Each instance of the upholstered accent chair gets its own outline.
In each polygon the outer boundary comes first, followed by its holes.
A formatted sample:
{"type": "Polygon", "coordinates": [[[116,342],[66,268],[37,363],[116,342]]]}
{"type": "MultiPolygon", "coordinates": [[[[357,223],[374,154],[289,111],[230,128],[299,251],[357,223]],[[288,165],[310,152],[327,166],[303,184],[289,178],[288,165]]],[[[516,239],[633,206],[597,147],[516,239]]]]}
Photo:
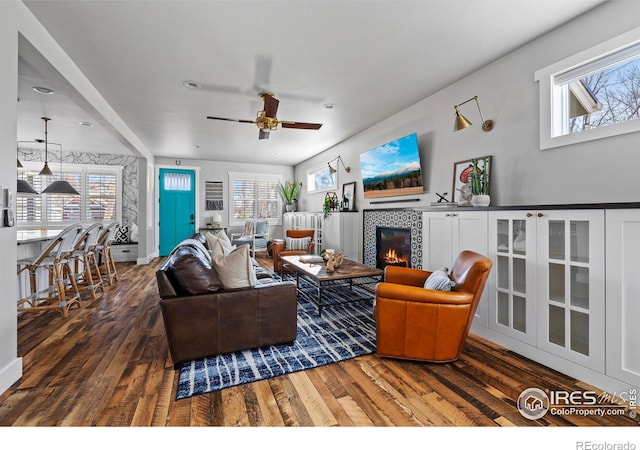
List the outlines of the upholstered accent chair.
{"type": "Polygon", "coordinates": [[[256,251],[267,251],[267,246],[269,238],[270,223],[266,220],[248,220],[245,224],[244,229],[242,233],[231,233],[231,244],[237,246],[248,244],[251,250],[252,256],[255,256],[256,251]]]}
{"type": "Polygon", "coordinates": [[[314,235],[315,234],[313,229],[291,229],[286,231],[285,240],[274,240],[271,245],[274,270],[278,274],[282,269],[280,257],[283,256],[309,254],[313,254],[315,248],[314,235]]]}
{"type": "Polygon", "coordinates": [[[449,291],[444,291],[424,288],[425,284],[432,272],[411,268],[392,266],[386,266],[384,281],[377,285],[375,305],[377,352],[379,356],[434,362],[450,362],[458,359],[463,349],[472,322],[492,265],[491,260],[480,254],[470,251],[463,251],[456,259],[449,276],[454,285],[449,291]]]}

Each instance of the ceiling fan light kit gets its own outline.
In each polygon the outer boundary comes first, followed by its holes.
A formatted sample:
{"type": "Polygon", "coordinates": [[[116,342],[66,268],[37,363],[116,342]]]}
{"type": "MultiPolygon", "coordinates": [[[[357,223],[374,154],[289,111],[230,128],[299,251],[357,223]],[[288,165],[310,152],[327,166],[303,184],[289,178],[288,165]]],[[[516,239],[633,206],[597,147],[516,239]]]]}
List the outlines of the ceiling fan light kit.
{"type": "Polygon", "coordinates": [[[251,123],[256,124],[259,130],[258,140],[268,139],[270,131],[276,131],[279,124],[283,128],[290,128],[301,129],[318,130],[323,125],[319,123],[313,123],[279,120],[277,118],[277,112],[279,104],[279,100],[271,93],[263,92],[258,95],[265,102],[262,110],[258,112],[255,120],[236,119],[223,117],[207,116],[207,119],[217,120],[232,121],[242,123],[251,123]]]}

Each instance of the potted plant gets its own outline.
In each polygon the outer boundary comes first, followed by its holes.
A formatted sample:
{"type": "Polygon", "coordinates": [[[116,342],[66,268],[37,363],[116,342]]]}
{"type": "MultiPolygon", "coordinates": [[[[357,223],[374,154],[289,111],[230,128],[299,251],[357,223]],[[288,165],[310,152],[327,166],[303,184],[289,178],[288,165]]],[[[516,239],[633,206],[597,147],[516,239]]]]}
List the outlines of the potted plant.
{"type": "Polygon", "coordinates": [[[471,204],[474,206],[489,206],[490,202],[489,187],[489,158],[487,157],[483,159],[473,159],[472,164],[473,168],[470,174],[471,194],[472,192],[471,204]],[[479,165],[481,161],[483,165],[479,165]]]}
{"type": "Polygon", "coordinates": [[[327,193],[324,198],[323,203],[322,209],[324,214],[324,219],[328,216],[330,212],[338,210],[338,199],[336,193],[332,192],[333,193],[327,193]]]}
{"type": "Polygon", "coordinates": [[[297,182],[293,183],[288,181],[284,184],[280,183],[279,186],[279,193],[285,204],[285,210],[288,212],[295,211],[295,205],[301,184],[297,182]]]}

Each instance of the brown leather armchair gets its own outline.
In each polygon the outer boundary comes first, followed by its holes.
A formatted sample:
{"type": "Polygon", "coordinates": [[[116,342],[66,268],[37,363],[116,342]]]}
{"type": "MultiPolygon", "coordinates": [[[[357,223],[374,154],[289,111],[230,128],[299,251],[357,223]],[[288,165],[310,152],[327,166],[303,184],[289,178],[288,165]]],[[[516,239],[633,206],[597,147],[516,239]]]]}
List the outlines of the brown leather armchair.
{"type": "Polygon", "coordinates": [[[272,242],[272,254],[274,271],[278,274],[281,270],[281,265],[280,256],[311,254],[314,252],[315,244],[313,240],[315,232],[311,229],[291,229],[286,231],[286,237],[293,238],[299,238],[310,237],[311,240],[305,249],[300,250],[286,249],[286,240],[276,240],[272,242]]]}
{"type": "Polygon", "coordinates": [[[379,283],[376,288],[376,301],[374,309],[376,324],[377,354],[381,356],[436,362],[449,362],[457,360],[461,353],[492,265],[491,260],[475,252],[463,251],[456,260],[450,272],[450,277],[457,285],[450,291],[440,291],[427,289],[423,287],[427,278],[432,272],[404,267],[386,266],[384,282],[379,283]]]}

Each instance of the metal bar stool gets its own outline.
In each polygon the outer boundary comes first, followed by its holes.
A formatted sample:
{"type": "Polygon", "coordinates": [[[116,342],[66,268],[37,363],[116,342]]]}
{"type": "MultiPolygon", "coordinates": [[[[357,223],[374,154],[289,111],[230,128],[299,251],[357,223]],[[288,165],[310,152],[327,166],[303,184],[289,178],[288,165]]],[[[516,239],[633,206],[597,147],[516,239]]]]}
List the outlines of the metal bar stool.
{"type": "Polygon", "coordinates": [[[74,262],[73,270],[73,274],[80,293],[86,292],[92,300],[96,298],[96,292],[100,290],[104,291],[103,281],[98,264],[96,252],[96,247],[99,236],[104,226],[103,223],[95,223],[88,227],[80,236],[77,240],[71,255],[74,262]]]}
{"type": "Polygon", "coordinates": [[[17,304],[20,312],[37,312],[45,310],[57,310],[61,313],[63,318],[67,318],[69,310],[73,305],[83,306],[72,272],[69,259],[75,243],[81,232],[82,228],[80,224],[74,224],[61,231],[51,243],[38,255],[34,258],[27,258],[18,260],[18,276],[24,271],[28,271],[29,279],[30,294],[18,300],[17,304]],[[38,286],[38,273],[44,270],[48,275],[48,284],[45,289],[38,286]]]}

